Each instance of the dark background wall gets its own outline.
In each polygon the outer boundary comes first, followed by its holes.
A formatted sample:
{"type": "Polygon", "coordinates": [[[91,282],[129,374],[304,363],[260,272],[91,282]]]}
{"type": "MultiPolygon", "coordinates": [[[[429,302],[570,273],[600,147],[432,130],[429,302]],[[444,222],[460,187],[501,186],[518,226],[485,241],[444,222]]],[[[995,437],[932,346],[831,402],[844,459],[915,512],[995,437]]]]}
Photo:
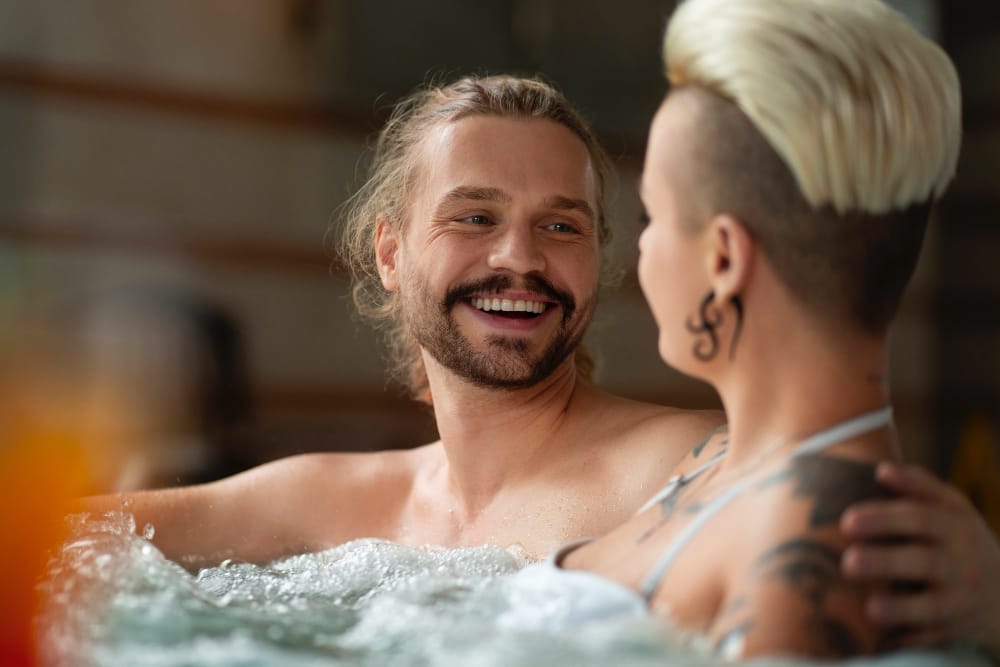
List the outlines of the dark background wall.
{"type": "MultiPolygon", "coordinates": [[[[504,71],[544,75],[563,89],[594,122],[617,164],[612,259],[627,270],[622,287],[606,290],[592,336],[602,385],[629,396],[684,406],[715,406],[713,393],[658,364],[654,328],[633,278],[638,211],[635,189],[648,121],[666,89],[660,72],[659,39],[672,2],[647,0],[611,3],[594,0],[425,0],[150,0],[140,3],[105,0],[0,2],[0,340],[11,357],[27,349],[58,363],[39,363],[37,372],[58,373],[51,366],[78,369],[71,399],[108,406],[110,415],[143,415],[208,387],[221,370],[204,361],[207,336],[184,314],[179,335],[121,318],[122,294],[179,294],[209,306],[235,327],[249,396],[225,426],[242,465],[297,451],[407,446],[434,437],[428,414],[385,386],[379,345],[368,330],[353,320],[346,280],[328,243],[338,207],[357,184],[369,139],[395,100],[431,76],[504,71]],[[55,340],[39,347],[24,323],[37,321],[55,340]]],[[[958,179],[940,211],[894,333],[893,385],[905,447],[911,456],[948,475],[959,442],[976,442],[976,457],[996,451],[1000,422],[1000,272],[997,268],[1000,196],[1000,12],[992,2],[904,0],[895,3],[954,56],[966,93],[966,140],[958,179]]],[[[168,427],[143,423],[108,427],[130,452],[168,427]]],[[[174,432],[165,443],[185,440],[174,432]]]]}

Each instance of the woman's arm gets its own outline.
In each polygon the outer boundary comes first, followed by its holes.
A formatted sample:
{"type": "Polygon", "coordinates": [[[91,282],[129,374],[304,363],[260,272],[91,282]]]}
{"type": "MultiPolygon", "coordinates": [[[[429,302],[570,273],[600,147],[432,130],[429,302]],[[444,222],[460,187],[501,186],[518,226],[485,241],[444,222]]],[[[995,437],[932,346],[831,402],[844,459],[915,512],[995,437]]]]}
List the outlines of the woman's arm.
{"type": "Polygon", "coordinates": [[[770,547],[756,553],[751,566],[730,590],[709,634],[719,656],[728,659],[744,659],[764,655],[787,655],[843,659],[875,652],[880,644],[879,632],[863,618],[864,589],[849,583],[839,572],[841,546],[836,539],[824,535],[804,533],[794,537],[785,535],[770,547]]]}

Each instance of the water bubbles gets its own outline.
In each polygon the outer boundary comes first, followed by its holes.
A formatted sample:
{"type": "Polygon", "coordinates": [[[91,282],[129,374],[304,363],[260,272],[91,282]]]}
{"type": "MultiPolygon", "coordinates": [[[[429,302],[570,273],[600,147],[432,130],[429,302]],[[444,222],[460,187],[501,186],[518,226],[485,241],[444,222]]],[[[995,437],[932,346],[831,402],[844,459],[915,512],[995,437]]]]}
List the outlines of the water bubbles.
{"type": "Polygon", "coordinates": [[[113,555],[104,553],[99,555],[94,559],[94,563],[97,568],[98,572],[103,574],[107,572],[112,563],[113,555]]]}
{"type": "Polygon", "coordinates": [[[154,538],[155,532],[155,527],[150,523],[146,523],[143,529],[142,535],[145,540],[150,541],[154,538]]]}
{"type": "Polygon", "coordinates": [[[507,583],[521,564],[520,554],[493,547],[454,549],[413,548],[378,540],[360,540],[325,551],[289,557],[263,566],[230,559],[192,575],[164,557],[148,539],[148,525],[137,535],[122,516],[89,518],[58,557],[61,577],[47,581],[50,605],[60,613],[47,616],[41,639],[47,651],[45,665],[73,667],[80,664],[126,667],[137,665],[302,665],[335,664],[350,667],[397,667],[432,664],[447,667],[515,667],[538,664],[595,666],[613,664],[647,667],[665,659],[655,642],[612,634],[605,639],[589,631],[585,639],[537,632],[515,632],[497,625],[496,619],[512,605],[507,583]]]}

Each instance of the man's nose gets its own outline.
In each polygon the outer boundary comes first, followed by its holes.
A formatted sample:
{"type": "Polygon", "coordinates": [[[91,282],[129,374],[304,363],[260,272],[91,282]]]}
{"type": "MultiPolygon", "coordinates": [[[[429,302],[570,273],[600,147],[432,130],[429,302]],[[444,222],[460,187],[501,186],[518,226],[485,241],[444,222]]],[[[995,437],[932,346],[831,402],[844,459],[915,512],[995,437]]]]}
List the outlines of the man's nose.
{"type": "Polygon", "coordinates": [[[503,233],[497,237],[491,249],[488,262],[491,269],[505,269],[515,273],[525,274],[544,270],[546,266],[545,257],[540,246],[540,240],[536,237],[534,229],[510,225],[503,233]]]}

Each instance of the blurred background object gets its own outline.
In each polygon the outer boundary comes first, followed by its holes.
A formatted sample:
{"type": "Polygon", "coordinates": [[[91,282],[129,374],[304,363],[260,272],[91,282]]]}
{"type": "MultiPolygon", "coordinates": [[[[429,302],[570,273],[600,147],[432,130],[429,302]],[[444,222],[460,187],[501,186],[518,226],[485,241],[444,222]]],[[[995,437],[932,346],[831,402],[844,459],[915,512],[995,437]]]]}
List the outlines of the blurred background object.
{"type": "MultiPolygon", "coordinates": [[[[360,182],[370,140],[394,101],[431,76],[495,72],[545,75],[591,118],[617,164],[617,186],[611,192],[614,239],[608,257],[625,270],[621,286],[606,289],[590,337],[602,386],[630,397],[690,407],[717,406],[712,392],[657,363],[656,336],[633,273],[639,212],[636,190],[648,122],[665,91],[658,46],[671,0],[479,0],[146,0],[142,3],[119,0],[0,0],[0,534],[1,664],[30,664],[27,630],[33,578],[60,529],[68,500],[83,493],[208,480],[272,458],[305,451],[409,446],[435,438],[430,414],[385,384],[379,343],[368,329],[354,320],[345,273],[329,250],[338,207],[360,182]]],[[[996,522],[1000,434],[1000,188],[1000,4],[953,0],[897,0],[893,3],[948,50],[959,68],[965,95],[965,142],[957,181],[941,207],[894,332],[893,391],[906,454],[960,484],[996,522]]]]}
{"type": "Polygon", "coordinates": [[[133,286],[126,290],[77,295],[72,301],[50,304],[50,312],[43,316],[41,325],[57,342],[46,356],[61,358],[61,374],[72,370],[81,403],[90,415],[88,440],[118,453],[104,458],[99,477],[109,492],[201,483],[224,477],[253,465],[251,438],[253,424],[249,382],[244,355],[242,333],[234,319],[224,309],[200,296],[156,287],[133,286]]]}
{"type": "MultiPolygon", "coordinates": [[[[593,120],[618,167],[611,209],[614,240],[608,256],[626,271],[621,286],[605,290],[591,337],[602,386],[634,398],[692,407],[718,405],[710,390],[658,364],[655,331],[634,277],[639,211],[636,189],[648,123],[665,90],[658,53],[662,27],[673,3],[668,0],[478,0],[146,0],[140,3],[117,0],[0,0],[0,360],[5,366],[4,403],[15,413],[13,392],[33,394],[28,414],[78,453],[65,459],[85,468],[75,484],[98,490],[209,479],[244,466],[303,451],[410,446],[435,437],[430,414],[385,384],[379,341],[354,318],[345,275],[329,248],[339,206],[360,182],[369,141],[396,100],[432,75],[496,72],[545,75],[593,120]]],[[[959,444],[996,458],[1000,425],[1000,145],[1000,4],[941,0],[898,0],[894,4],[951,53],[964,83],[966,140],[957,181],[940,210],[894,332],[893,389],[904,446],[910,457],[949,477],[959,444]]],[[[13,452],[13,421],[4,425],[5,453],[13,452]]]]}

